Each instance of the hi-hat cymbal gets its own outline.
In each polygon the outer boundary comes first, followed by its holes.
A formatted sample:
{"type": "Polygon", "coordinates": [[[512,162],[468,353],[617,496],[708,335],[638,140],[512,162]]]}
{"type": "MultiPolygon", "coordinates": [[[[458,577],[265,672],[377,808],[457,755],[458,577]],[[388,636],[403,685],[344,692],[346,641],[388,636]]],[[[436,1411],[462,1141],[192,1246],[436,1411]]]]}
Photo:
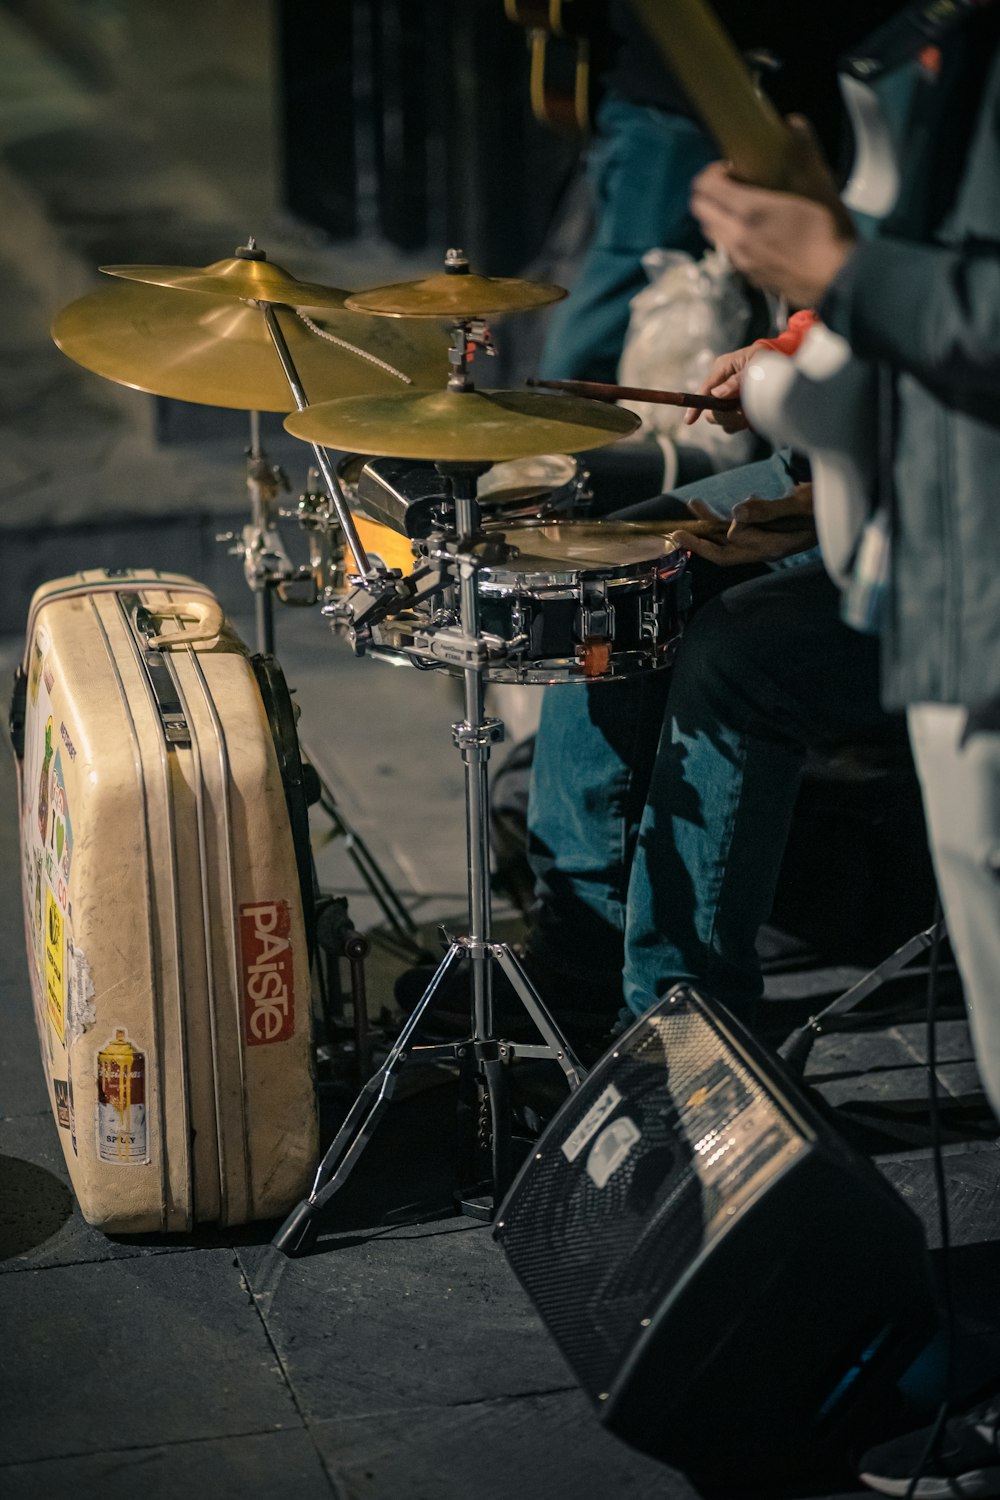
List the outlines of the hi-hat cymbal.
{"type": "Polygon", "coordinates": [[[345,304],[349,309],[391,317],[464,319],[539,308],[564,298],[567,290],[555,285],[508,278],[492,278],[469,274],[439,273],[418,281],[394,284],[350,295],[345,304]]]}
{"type": "Polygon", "coordinates": [[[328,401],[291,414],[284,422],[286,429],[302,439],[368,455],[436,460],[440,462],[494,462],[536,454],[574,452],[610,443],[636,429],[640,420],[632,412],[592,400],[527,391],[446,391],[403,391],[381,396],[328,401]]]}
{"type": "Polygon", "coordinates": [[[112,265],[99,268],[107,275],[161,287],[241,300],[253,300],[299,307],[343,308],[347,293],[341,289],[300,281],[280,266],[265,259],[235,257],[221,260],[204,267],[189,267],[162,265],[112,265]]]}
{"type": "MultiPolygon", "coordinates": [[[[295,405],[260,309],[234,300],[126,282],[104,287],[68,305],[55,318],[51,333],[57,345],[77,363],[105,378],[145,392],[201,404],[249,410],[289,412],[295,405]]],[[[438,385],[447,366],[448,336],[438,325],[398,324],[349,312],[316,309],[317,326],[399,370],[418,386],[438,385]]],[[[406,390],[403,381],[366,358],[316,335],[288,308],[274,310],[308,398],[321,402],[338,396],[406,390]]]]}

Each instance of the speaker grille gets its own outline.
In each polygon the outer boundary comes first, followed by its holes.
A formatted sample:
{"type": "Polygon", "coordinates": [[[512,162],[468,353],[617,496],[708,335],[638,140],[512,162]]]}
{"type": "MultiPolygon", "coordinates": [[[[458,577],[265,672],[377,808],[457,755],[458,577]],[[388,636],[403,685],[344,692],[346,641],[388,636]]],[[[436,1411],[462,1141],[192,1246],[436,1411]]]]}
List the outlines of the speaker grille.
{"type": "Polygon", "coordinates": [[[560,1111],[506,1201],[496,1231],[516,1271],[581,1382],[594,1398],[607,1391],[618,1368],[662,1303],[664,1287],[676,1287],[687,1269],[725,1232],[746,1205],[800,1155],[807,1140],[806,1129],[787,1116],[691,991],[678,990],[636,1023],[560,1111]]]}

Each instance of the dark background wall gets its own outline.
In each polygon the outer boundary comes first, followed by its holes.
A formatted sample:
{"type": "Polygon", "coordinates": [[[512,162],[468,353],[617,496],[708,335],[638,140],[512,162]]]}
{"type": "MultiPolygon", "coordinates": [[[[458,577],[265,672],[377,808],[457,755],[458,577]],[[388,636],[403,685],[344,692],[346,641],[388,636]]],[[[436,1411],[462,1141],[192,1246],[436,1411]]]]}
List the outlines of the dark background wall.
{"type": "Polygon", "coordinates": [[[374,233],[406,252],[460,243],[483,274],[510,274],[526,266],[538,252],[577,156],[576,148],[533,120],[528,102],[528,58],[525,32],[506,19],[500,0],[281,0],[277,8],[282,188],[288,207],[338,239],[374,233]]]}

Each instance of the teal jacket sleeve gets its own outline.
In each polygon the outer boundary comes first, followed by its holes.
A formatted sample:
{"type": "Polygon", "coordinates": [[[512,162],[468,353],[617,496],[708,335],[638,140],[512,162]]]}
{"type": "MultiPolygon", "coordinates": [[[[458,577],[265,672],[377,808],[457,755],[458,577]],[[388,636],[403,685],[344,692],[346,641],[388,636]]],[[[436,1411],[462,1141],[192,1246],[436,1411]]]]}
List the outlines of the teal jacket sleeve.
{"type": "Polygon", "coordinates": [[[927,383],[959,387],[985,394],[1000,394],[1000,246],[992,244],[955,248],[913,243],[884,236],[873,241],[859,243],[825,295],[818,310],[826,325],[846,338],[859,357],[885,361],[927,383]]]}

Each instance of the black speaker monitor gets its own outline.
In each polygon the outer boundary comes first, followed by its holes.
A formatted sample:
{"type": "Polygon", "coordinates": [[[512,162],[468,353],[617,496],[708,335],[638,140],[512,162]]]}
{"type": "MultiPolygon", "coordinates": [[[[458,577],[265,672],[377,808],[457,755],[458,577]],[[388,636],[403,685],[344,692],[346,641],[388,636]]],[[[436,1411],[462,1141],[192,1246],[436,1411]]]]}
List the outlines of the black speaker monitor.
{"type": "Polygon", "coordinates": [[[741,1482],[794,1474],[839,1447],[936,1328],[936,1310],[922,1225],[872,1165],[846,1144],[734,1017],[690,988],[679,986],[626,1033],[555,1116],[499,1209],[494,1234],[606,1427],[628,1442],[706,1482],[741,1482]]]}

